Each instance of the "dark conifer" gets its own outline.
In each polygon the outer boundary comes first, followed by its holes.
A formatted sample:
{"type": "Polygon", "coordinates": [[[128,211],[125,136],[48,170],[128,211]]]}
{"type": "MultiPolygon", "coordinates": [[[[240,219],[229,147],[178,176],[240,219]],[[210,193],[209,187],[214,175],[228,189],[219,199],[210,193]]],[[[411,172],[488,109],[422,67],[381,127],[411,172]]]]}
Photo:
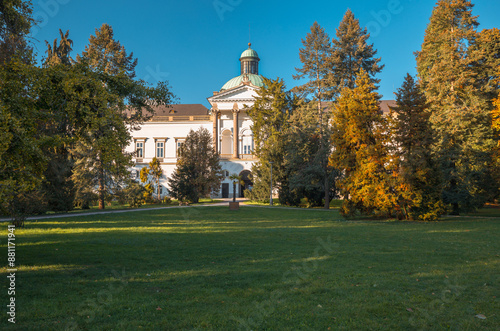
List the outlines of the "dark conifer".
{"type": "Polygon", "coordinates": [[[435,153],[443,181],[442,192],[444,202],[451,205],[454,214],[482,206],[490,195],[491,175],[487,165],[490,164],[493,144],[489,106],[490,101],[486,96],[478,78],[475,63],[477,58],[471,50],[478,37],[476,29],[479,24],[472,14],[473,5],[467,0],[440,0],[435,7],[425,34],[422,50],[417,53],[417,67],[422,86],[431,110],[431,121],[436,134],[435,153]]]}

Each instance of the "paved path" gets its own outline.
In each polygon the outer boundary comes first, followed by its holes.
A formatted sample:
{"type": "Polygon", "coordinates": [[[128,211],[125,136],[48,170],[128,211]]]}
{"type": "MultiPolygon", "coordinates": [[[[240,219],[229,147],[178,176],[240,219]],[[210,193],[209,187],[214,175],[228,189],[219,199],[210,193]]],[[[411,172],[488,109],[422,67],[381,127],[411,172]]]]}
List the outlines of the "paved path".
{"type": "MultiPolygon", "coordinates": [[[[228,199],[223,199],[222,198],[223,202],[214,203],[200,204],[185,206],[169,206],[150,208],[122,209],[124,210],[108,210],[92,212],[80,213],[73,213],[55,214],[49,215],[31,216],[26,218],[26,220],[34,220],[53,219],[71,217],[78,217],[98,215],[112,214],[132,212],[158,210],[174,208],[206,207],[224,206],[228,206],[228,202],[232,201],[232,197],[228,199]]],[[[241,198],[236,200],[241,203],[241,206],[249,207],[270,208],[278,209],[298,210],[302,210],[331,211],[332,209],[328,210],[322,209],[309,209],[294,207],[266,206],[245,204],[248,200],[241,198]]],[[[1,218],[0,222],[10,222],[13,221],[9,218],[1,218]]]]}
{"type": "MultiPolygon", "coordinates": [[[[163,209],[176,208],[202,207],[211,206],[225,206],[228,204],[225,202],[219,202],[221,203],[202,204],[198,205],[182,206],[170,206],[150,208],[143,208],[116,210],[107,210],[95,212],[70,213],[47,215],[31,216],[26,218],[26,220],[36,220],[49,219],[71,217],[77,217],[98,215],[122,213],[144,211],[159,210],[163,209]]],[[[9,222],[12,220],[9,218],[1,218],[0,222],[9,222]]]]}

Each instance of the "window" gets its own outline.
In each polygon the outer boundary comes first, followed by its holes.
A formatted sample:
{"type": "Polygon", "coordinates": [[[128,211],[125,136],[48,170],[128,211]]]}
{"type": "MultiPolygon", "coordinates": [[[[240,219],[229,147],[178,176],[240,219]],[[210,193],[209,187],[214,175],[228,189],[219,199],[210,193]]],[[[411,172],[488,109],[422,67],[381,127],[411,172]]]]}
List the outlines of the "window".
{"type": "Polygon", "coordinates": [[[142,159],[144,156],[144,141],[140,141],[136,140],[136,158],[142,159]]]}
{"type": "Polygon", "coordinates": [[[180,148],[185,141],[185,139],[183,138],[177,138],[176,141],[176,155],[179,156],[180,148]]]}
{"type": "Polygon", "coordinates": [[[165,157],[166,153],[165,149],[167,138],[166,138],[160,137],[162,138],[154,138],[155,140],[155,154],[156,158],[161,159],[162,159],[165,157]]]}
{"type": "Polygon", "coordinates": [[[243,154],[251,154],[252,152],[251,145],[244,145],[243,148],[243,154]]]}
{"type": "Polygon", "coordinates": [[[164,149],[165,143],[162,141],[157,141],[156,144],[156,157],[159,158],[164,158],[165,152],[164,154],[164,149]]]}
{"type": "Polygon", "coordinates": [[[243,132],[242,139],[242,146],[243,154],[252,154],[253,150],[253,137],[250,130],[246,130],[243,132]]]}

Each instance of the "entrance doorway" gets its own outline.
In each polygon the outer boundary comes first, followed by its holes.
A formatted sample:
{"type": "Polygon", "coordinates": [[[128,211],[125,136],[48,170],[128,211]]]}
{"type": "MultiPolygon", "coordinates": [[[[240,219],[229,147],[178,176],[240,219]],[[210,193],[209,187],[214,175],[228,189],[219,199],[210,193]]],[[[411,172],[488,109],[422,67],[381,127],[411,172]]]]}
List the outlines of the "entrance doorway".
{"type": "Polygon", "coordinates": [[[239,175],[242,180],[244,184],[240,184],[240,197],[244,197],[244,191],[247,190],[251,190],[251,189],[253,185],[251,172],[248,170],[243,170],[239,175]]]}
{"type": "Polygon", "coordinates": [[[222,183],[222,198],[229,198],[229,184],[227,183],[222,183]]]}

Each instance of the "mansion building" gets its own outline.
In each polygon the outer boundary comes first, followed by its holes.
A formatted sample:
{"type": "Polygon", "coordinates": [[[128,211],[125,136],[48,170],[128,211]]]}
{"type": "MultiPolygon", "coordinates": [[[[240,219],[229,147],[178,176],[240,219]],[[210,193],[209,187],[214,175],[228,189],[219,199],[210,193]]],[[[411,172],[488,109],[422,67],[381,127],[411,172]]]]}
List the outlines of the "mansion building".
{"type": "MultiPolygon", "coordinates": [[[[232,183],[229,179],[230,175],[235,174],[240,175],[244,183],[236,186],[236,196],[243,197],[244,191],[252,187],[251,174],[252,166],[257,160],[253,154],[254,146],[253,134],[251,130],[252,122],[245,109],[253,105],[258,89],[263,86],[263,78],[259,73],[259,57],[249,42],[248,47],[240,56],[241,68],[240,75],[229,80],[222,88],[207,99],[211,106],[210,110],[201,104],[179,104],[168,106],[155,106],[155,115],[148,121],[142,124],[140,129],[132,132],[132,143],[126,148],[125,152],[134,152],[135,167],[132,171],[132,176],[138,179],[140,170],[151,162],[155,156],[160,162],[163,172],[160,182],[160,191],[162,196],[167,195],[167,178],[171,177],[176,167],[178,150],[191,130],[195,131],[202,127],[208,130],[212,133],[214,149],[219,153],[221,166],[224,174],[224,179],[217,197],[228,198],[233,196],[232,183]]],[[[381,101],[381,108],[385,114],[395,101],[381,101]]]]}
{"type": "Polygon", "coordinates": [[[240,75],[229,80],[222,88],[207,99],[211,106],[210,110],[200,104],[181,104],[155,107],[155,114],[149,121],[142,124],[140,130],[132,131],[132,144],[126,148],[126,152],[135,152],[135,166],[131,174],[137,178],[141,168],[147,166],[155,156],[160,162],[164,173],[160,181],[162,197],[167,194],[167,178],[171,177],[176,167],[178,150],[191,130],[195,131],[202,127],[208,129],[212,134],[214,147],[219,154],[224,177],[220,191],[217,197],[228,198],[233,196],[232,183],[228,177],[233,174],[240,175],[246,185],[237,185],[236,196],[242,197],[245,189],[249,189],[252,184],[250,175],[252,166],[256,160],[253,154],[254,142],[251,128],[252,122],[245,109],[253,105],[257,90],[263,86],[263,77],[259,75],[259,56],[249,43],[249,48],[240,55],[241,71],[240,75]]]}

